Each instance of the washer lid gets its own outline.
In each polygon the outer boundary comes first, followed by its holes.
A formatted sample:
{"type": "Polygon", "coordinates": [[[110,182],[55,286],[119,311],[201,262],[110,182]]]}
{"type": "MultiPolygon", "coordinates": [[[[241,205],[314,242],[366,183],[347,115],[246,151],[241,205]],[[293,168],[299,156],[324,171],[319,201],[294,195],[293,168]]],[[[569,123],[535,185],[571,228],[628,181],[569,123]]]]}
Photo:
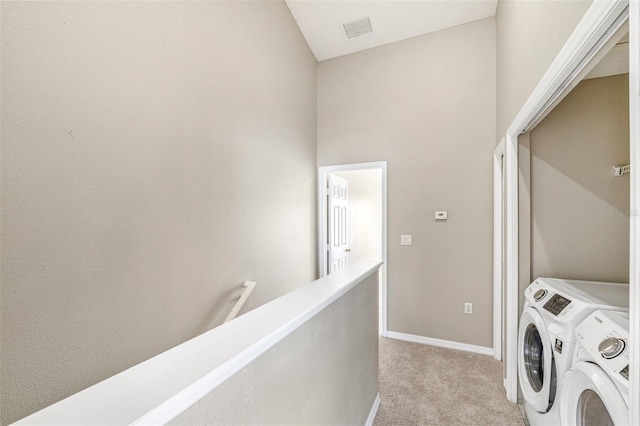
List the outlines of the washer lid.
{"type": "Polygon", "coordinates": [[[628,310],[629,304],[629,284],[571,280],[541,277],[535,280],[545,287],[559,290],[571,299],[576,299],[586,303],[595,305],[601,308],[617,308],[623,310],[628,310]]]}

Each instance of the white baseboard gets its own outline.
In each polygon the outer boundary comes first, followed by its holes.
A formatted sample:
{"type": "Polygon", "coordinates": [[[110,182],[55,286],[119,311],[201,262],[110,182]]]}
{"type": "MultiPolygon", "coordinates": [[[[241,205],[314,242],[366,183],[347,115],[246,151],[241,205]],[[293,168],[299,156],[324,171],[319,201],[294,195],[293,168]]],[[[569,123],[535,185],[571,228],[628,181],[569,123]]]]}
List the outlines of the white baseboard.
{"type": "Polygon", "coordinates": [[[405,341],[423,344],[457,350],[493,356],[493,348],[489,347],[485,347],[450,341],[444,340],[397,332],[391,331],[387,331],[387,337],[392,339],[405,341]]]}
{"type": "Polygon", "coordinates": [[[378,392],[375,399],[366,422],[366,426],[370,426],[373,425],[374,420],[378,411],[378,410],[380,403],[380,395],[378,392]]]}

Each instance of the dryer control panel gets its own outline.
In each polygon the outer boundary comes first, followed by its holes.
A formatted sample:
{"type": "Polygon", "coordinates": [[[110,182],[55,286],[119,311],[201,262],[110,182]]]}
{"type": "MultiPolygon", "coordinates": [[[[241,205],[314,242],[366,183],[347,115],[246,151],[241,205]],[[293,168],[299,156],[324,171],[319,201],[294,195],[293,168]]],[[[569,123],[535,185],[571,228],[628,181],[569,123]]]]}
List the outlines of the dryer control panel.
{"type": "Polygon", "coordinates": [[[628,377],[630,358],[628,346],[629,334],[629,329],[628,319],[615,312],[597,310],[584,320],[576,330],[577,339],[582,351],[590,357],[590,361],[595,362],[614,380],[625,387],[629,386],[628,377]]]}

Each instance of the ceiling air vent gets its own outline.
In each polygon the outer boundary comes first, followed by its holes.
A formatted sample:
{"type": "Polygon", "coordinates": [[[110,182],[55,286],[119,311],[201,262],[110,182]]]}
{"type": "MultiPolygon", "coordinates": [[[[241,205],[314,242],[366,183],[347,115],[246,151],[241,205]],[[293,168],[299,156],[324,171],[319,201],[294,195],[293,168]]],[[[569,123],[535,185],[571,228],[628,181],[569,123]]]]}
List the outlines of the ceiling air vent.
{"type": "Polygon", "coordinates": [[[368,34],[372,33],[373,31],[369,17],[366,17],[352,22],[343,24],[344,31],[347,39],[351,39],[359,37],[368,34]]]}

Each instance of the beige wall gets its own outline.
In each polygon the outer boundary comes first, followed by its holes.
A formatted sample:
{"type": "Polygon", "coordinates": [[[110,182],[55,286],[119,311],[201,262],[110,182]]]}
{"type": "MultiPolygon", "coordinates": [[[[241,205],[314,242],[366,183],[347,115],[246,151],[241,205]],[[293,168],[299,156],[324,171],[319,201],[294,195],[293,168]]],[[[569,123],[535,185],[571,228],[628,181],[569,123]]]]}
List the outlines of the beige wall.
{"type": "Polygon", "coordinates": [[[289,425],[364,425],[378,391],[378,334],[377,330],[378,274],[374,273],[280,342],[171,422],[176,425],[254,425],[258,424],[289,425]]]}
{"type": "Polygon", "coordinates": [[[531,133],[531,155],[532,278],[543,276],[577,279],[628,282],[629,250],[629,174],[616,178],[612,166],[629,164],[629,143],[628,74],[582,81],[531,133]]]}
{"type": "Polygon", "coordinates": [[[483,346],[492,346],[492,306],[492,154],[495,143],[495,20],[491,18],[319,63],[318,72],[318,164],[326,165],[386,160],[388,165],[388,310],[389,330],[483,346]],[[449,219],[445,222],[435,222],[434,210],[449,210],[449,219]],[[400,246],[400,234],[413,234],[413,246],[400,246]],[[474,302],[474,315],[463,314],[464,302],[474,302]]]}
{"type": "Polygon", "coordinates": [[[335,173],[341,177],[347,179],[349,183],[349,247],[351,251],[349,258],[350,262],[367,259],[382,259],[382,174],[380,169],[372,169],[335,173]]]}
{"type": "Polygon", "coordinates": [[[9,423],[188,339],[222,322],[245,280],[260,281],[248,308],[275,298],[315,276],[316,62],[284,2],[2,2],[2,292],[2,424],[9,423]]]}
{"type": "MultiPolygon", "coordinates": [[[[504,137],[508,128],[584,15],[591,4],[591,0],[564,0],[556,1],[534,0],[499,0],[496,15],[496,91],[497,95],[496,116],[496,144],[504,137]]],[[[529,263],[530,258],[520,258],[520,285],[528,281],[526,267],[529,263]]],[[[528,233],[528,229],[520,235],[523,245],[528,233]]],[[[529,203],[521,199],[520,205],[525,207],[529,203]]],[[[507,367],[508,360],[505,360],[505,371],[507,367]]],[[[521,245],[522,250],[528,249],[521,245]]],[[[528,157],[528,147],[525,153],[528,157]]]]}
{"type": "Polygon", "coordinates": [[[564,0],[556,1],[534,0],[499,0],[496,16],[497,74],[497,143],[506,133],[507,129],[545,73],[591,4],[591,0],[564,0]]]}

